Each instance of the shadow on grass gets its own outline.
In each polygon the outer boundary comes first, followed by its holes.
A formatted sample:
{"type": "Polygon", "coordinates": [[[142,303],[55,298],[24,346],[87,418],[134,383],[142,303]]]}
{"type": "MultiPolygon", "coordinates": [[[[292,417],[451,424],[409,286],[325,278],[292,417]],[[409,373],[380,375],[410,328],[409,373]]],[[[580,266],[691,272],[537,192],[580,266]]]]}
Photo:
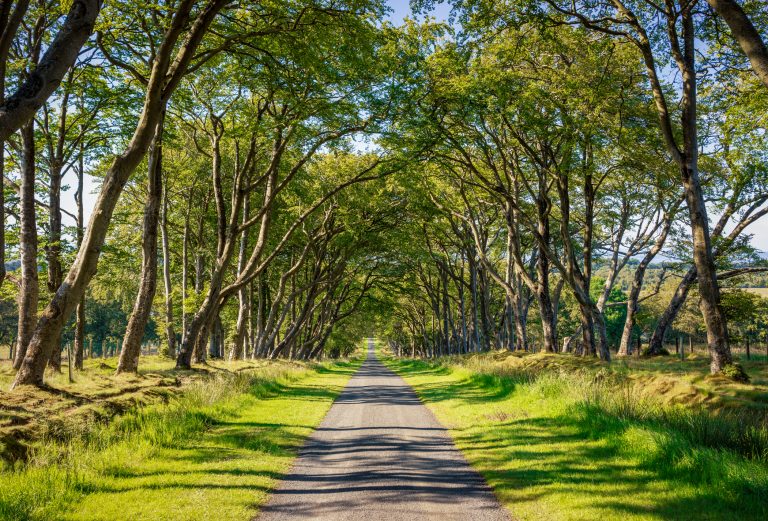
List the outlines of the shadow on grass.
{"type": "MultiPolygon", "coordinates": [[[[100,470],[100,479],[86,479],[78,485],[78,491],[86,495],[116,496],[127,492],[152,492],[153,496],[144,496],[150,502],[160,497],[170,498],[173,490],[185,489],[202,491],[215,490],[245,493],[268,492],[286,473],[281,470],[297,453],[314,427],[288,413],[285,421],[280,421],[281,414],[247,412],[266,404],[273,400],[280,400],[280,408],[312,408],[314,402],[330,403],[343,390],[341,385],[327,385],[306,383],[303,379],[288,379],[274,381],[258,379],[247,392],[258,400],[254,403],[252,398],[246,399],[247,408],[234,415],[225,413],[209,419],[209,428],[185,441],[179,439],[179,445],[162,447],[150,458],[136,466],[127,461],[116,462],[114,466],[100,470]],[[283,404],[286,400],[300,402],[292,405],[283,404]]],[[[324,375],[349,375],[356,370],[356,363],[325,365],[320,373],[324,375]]],[[[164,508],[172,508],[173,500],[168,500],[164,508]]],[[[104,501],[120,501],[117,496],[104,501]]]]}
{"type": "MultiPolygon", "coordinates": [[[[758,462],[743,460],[734,454],[693,444],[675,432],[649,422],[596,417],[595,413],[576,406],[559,415],[536,411],[540,415],[507,420],[508,415],[485,415],[486,421],[471,420],[452,432],[457,444],[505,503],[515,512],[515,504],[521,502],[543,502],[572,513],[584,508],[593,509],[606,519],[620,519],[629,516],[675,519],[768,520],[768,482],[765,471],[757,479],[749,475],[749,466],[763,466],[758,462]],[[643,445],[631,447],[632,428],[643,431],[653,450],[643,455],[643,445]],[[741,471],[736,468],[740,462],[744,467],[741,471]]],[[[420,380],[414,387],[425,402],[451,402],[451,407],[481,410],[512,396],[518,386],[526,383],[524,378],[519,379],[482,375],[475,375],[462,379],[420,380]]],[[[410,361],[392,364],[393,369],[408,377],[440,376],[451,370],[423,362],[410,361]]],[[[511,416],[515,416],[514,401],[505,403],[511,416]]]]}

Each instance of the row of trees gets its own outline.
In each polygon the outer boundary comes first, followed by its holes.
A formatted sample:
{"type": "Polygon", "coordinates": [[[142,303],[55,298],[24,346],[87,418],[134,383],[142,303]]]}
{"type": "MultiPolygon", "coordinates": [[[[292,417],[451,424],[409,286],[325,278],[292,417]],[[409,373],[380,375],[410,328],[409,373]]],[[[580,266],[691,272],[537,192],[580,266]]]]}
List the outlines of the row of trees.
{"type": "MultiPolygon", "coordinates": [[[[768,188],[764,109],[755,114],[754,107],[765,106],[767,92],[709,7],[697,2],[552,2],[542,4],[455,2],[453,14],[463,21],[464,34],[445,42],[438,27],[410,33],[414,48],[423,49],[423,73],[412,87],[422,91],[405,135],[415,147],[429,143],[419,186],[423,203],[413,210],[422,241],[416,275],[401,297],[389,327],[392,345],[399,352],[443,354],[497,347],[527,349],[532,336],[543,351],[578,351],[610,360],[608,318],[622,308],[623,331],[612,342],[624,356],[637,344],[636,318],[642,302],[657,293],[668,276],[680,282],[651,332],[646,354],[662,353],[664,339],[695,285],[714,372],[726,371],[740,380],[746,377],[732,359],[720,289],[724,281],[764,269],[749,245],[748,229],[768,213],[768,188]],[[654,284],[646,284],[646,271],[662,252],[670,267],[654,284]],[[618,275],[631,268],[631,283],[625,296],[615,291],[618,275]],[[561,327],[560,321],[576,315],[579,322],[561,327]]],[[[755,16],[763,24],[766,13],[758,7],[755,16]]]]}
{"type": "Polygon", "coordinates": [[[20,265],[0,281],[17,298],[16,383],[42,385],[46,367],[59,368],[64,335],[73,335],[76,366],[82,366],[89,302],[116,303],[126,316],[117,371],[136,371],[148,330],[154,330],[182,370],[210,356],[314,357],[346,351],[374,318],[382,323],[396,348],[429,354],[473,351],[495,347],[525,349],[533,340],[547,351],[575,350],[609,359],[612,334],[622,354],[630,351],[640,304],[672,275],[680,281],[650,340],[649,353],[659,352],[665,335],[693,289],[698,295],[714,370],[744,377],[731,358],[720,283],[756,270],[747,230],[768,212],[765,146],[766,49],[755,27],[765,27],[766,12],[728,0],[653,3],[649,1],[454,2],[460,34],[431,21],[394,28],[382,21],[387,9],[376,0],[303,0],[276,3],[177,0],[146,4],[74,0],[65,12],[59,2],[18,0],[0,7],[0,61],[3,65],[0,114],[3,224],[0,265],[8,258],[20,265]],[[661,254],[679,262],[650,285],[645,279],[648,267],[661,254]],[[100,179],[100,192],[91,209],[84,203],[87,175],[100,179]],[[62,193],[74,177],[76,212],[62,210],[62,193]],[[616,292],[616,281],[629,269],[634,274],[626,296],[616,292]],[[611,330],[621,316],[621,335],[611,330]]]}
{"type": "Polygon", "coordinates": [[[122,338],[118,372],[136,371],[149,322],[156,324],[167,351],[183,369],[209,355],[234,358],[253,356],[310,358],[351,348],[350,335],[359,336],[361,324],[345,320],[364,306],[365,294],[380,281],[382,263],[376,259],[377,235],[395,225],[385,189],[377,199],[362,195],[360,185],[378,183],[398,167],[386,151],[356,151],[353,143],[380,129],[397,92],[386,80],[396,59],[379,61],[390,40],[380,22],[385,9],[376,2],[313,1],[275,4],[183,1],[139,5],[132,2],[75,2],[66,14],[57,2],[4,2],[2,10],[10,44],[4,57],[6,85],[21,85],[3,106],[6,180],[15,193],[9,197],[8,244],[1,249],[20,259],[20,268],[7,275],[19,302],[14,366],[18,369],[16,384],[42,384],[46,365],[59,369],[63,332],[71,326],[77,367],[83,363],[87,298],[118,301],[130,309],[122,338]],[[64,177],[76,176],[77,215],[61,210],[64,177]],[[99,176],[102,188],[92,209],[84,208],[85,175],[99,176]],[[46,90],[30,95],[28,83],[43,82],[46,90]],[[85,38],[76,37],[72,23],[85,30],[85,38]],[[64,215],[74,221],[69,229],[63,225],[64,215]],[[49,293],[40,292],[40,274],[49,293]]]}

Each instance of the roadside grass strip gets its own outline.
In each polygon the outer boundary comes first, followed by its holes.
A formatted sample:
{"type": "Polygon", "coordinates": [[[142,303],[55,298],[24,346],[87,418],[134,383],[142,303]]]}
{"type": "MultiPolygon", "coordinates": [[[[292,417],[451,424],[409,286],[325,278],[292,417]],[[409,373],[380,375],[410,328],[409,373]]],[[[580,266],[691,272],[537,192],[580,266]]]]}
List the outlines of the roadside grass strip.
{"type": "Polygon", "coordinates": [[[500,376],[425,361],[384,359],[387,364],[413,386],[420,398],[446,427],[470,463],[484,476],[504,506],[519,520],[753,520],[768,520],[768,457],[765,430],[733,435],[722,431],[745,428],[705,411],[692,411],[682,407],[653,403],[626,393],[626,389],[603,382],[592,372],[569,373],[557,371],[500,376]]]}
{"type": "Polygon", "coordinates": [[[0,473],[0,520],[168,520],[251,519],[290,466],[304,440],[320,422],[361,361],[323,364],[307,368],[266,367],[255,372],[224,375],[193,385],[179,397],[166,404],[144,407],[124,415],[84,436],[64,442],[49,440],[35,445],[32,461],[0,473]]]}

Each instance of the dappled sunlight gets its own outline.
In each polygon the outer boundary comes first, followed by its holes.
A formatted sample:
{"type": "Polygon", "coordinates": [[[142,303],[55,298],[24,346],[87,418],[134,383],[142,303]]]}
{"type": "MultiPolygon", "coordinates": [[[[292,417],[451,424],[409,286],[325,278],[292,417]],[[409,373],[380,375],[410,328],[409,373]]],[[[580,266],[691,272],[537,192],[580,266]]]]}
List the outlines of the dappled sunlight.
{"type": "Polygon", "coordinates": [[[763,519],[768,512],[768,473],[763,465],[681,440],[671,431],[652,421],[619,420],[609,415],[597,417],[582,406],[577,395],[562,381],[560,397],[532,381],[510,379],[505,383],[498,382],[505,377],[470,376],[464,368],[441,371],[393,361],[390,365],[402,374],[450,431],[456,443],[473,466],[478,469],[511,512],[523,519],[563,519],[572,520],[615,519],[688,519],[695,513],[696,519],[740,520],[763,519]],[[736,466],[744,470],[735,474],[736,466]]]}
{"type": "MultiPolygon", "coordinates": [[[[38,456],[33,464],[20,474],[4,473],[3,501],[10,500],[9,494],[36,493],[34,488],[13,492],[26,478],[42,472],[51,475],[60,468],[70,476],[64,484],[66,492],[49,503],[60,505],[56,511],[46,510],[45,519],[93,520],[148,519],[167,521],[180,519],[243,518],[252,517],[269,492],[287,471],[301,445],[320,421],[359,363],[322,364],[322,372],[288,364],[258,364],[264,367],[254,374],[233,373],[202,382],[186,390],[178,399],[182,405],[155,406],[154,412],[118,418],[112,426],[104,427],[114,441],[101,438],[101,447],[71,440],[73,454],[63,462],[38,456]]],[[[45,455],[61,453],[61,446],[50,440],[45,455]]]]}

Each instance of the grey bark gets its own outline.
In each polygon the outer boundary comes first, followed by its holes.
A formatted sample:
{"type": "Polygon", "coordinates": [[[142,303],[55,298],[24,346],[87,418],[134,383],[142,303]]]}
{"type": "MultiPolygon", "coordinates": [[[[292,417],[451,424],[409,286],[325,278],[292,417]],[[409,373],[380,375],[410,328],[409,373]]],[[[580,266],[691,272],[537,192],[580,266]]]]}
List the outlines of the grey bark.
{"type": "Polygon", "coordinates": [[[174,327],[173,306],[172,286],[171,281],[170,256],[168,229],[168,188],[166,183],[163,190],[163,197],[161,221],[161,235],[163,259],[163,278],[165,294],[165,311],[166,333],[168,348],[168,356],[174,358],[176,353],[176,340],[174,327]]]}
{"type": "Polygon", "coordinates": [[[161,114],[150,149],[148,164],[148,186],[147,197],[144,209],[142,232],[142,266],[138,291],[124,337],[117,369],[118,374],[126,372],[137,372],[141,348],[141,343],[149,318],[157,286],[158,240],[158,225],[162,195],[162,145],[164,114],[161,114]]]}
{"type": "MultiPolygon", "coordinates": [[[[249,322],[249,301],[248,297],[250,290],[250,285],[241,287],[238,293],[238,312],[235,335],[234,339],[233,346],[230,352],[230,360],[238,360],[244,357],[244,348],[245,340],[248,329],[247,325],[249,322]]],[[[242,274],[246,261],[248,242],[248,229],[245,229],[241,234],[238,258],[238,275],[242,274]]],[[[249,197],[246,197],[243,204],[243,222],[247,221],[250,210],[249,197]]]]}
{"type": "Polygon", "coordinates": [[[36,67],[25,80],[16,92],[6,99],[0,107],[0,142],[4,141],[33,118],[38,110],[59,85],[64,76],[73,65],[82,47],[89,38],[102,5],[102,0],[74,0],[63,24],[36,67]]]}
{"type": "MultiPolygon", "coordinates": [[[[75,369],[83,370],[83,362],[85,347],[85,293],[83,293],[76,309],[76,319],[74,340],[75,342],[75,369]]],[[[84,151],[81,143],[79,154],[77,171],[78,181],[78,187],[75,196],[77,208],[77,244],[78,248],[83,241],[84,223],[83,191],[84,189],[84,151]]]]}
{"type": "MultiPolygon", "coordinates": [[[[35,182],[36,174],[34,128],[34,122],[31,121],[21,129],[22,152],[21,156],[20,229],[21,283],[19,290],[18,312],[17,345],[14,362],[14,367],[18,369],[22,365],[34,328],[37,317],[37,309],[39,292],[38,269],[38,240],[36,224],[35,201],[35,182]]],[[[47,357],[43,363],[43,369],[48,361],[47,357]]]]}
{"type": "Polygon", "coordinates": [[[768,88],[768,48],[757,30],[737,0],[707,0],[709,4],[726,23],[729,27],[734,38],[738,43],[748,58],[754,71],[763,84],[768,88]]]}

